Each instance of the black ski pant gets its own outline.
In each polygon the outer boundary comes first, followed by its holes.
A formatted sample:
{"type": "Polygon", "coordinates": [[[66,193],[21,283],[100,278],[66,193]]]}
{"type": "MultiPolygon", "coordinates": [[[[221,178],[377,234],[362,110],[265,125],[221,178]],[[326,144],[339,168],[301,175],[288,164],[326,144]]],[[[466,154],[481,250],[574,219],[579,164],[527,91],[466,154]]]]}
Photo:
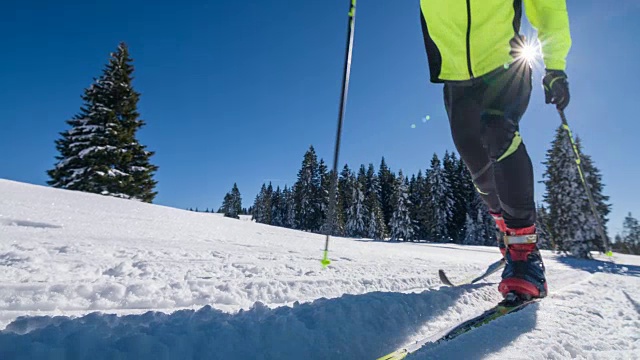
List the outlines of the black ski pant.
{"type": "Polygon", "coordinates": [[[519,122],[528,105],[532,88],[530,67],[522,62],[516,62],[507,69],[500,68],[484,76],[463,82],[447,82],[444,87],[444,98],[455,146],[470,172],[477,190],[491,212],[502,214],[508,228],[519,228],[531,226],[535,223],[534,180],[532,164],[519,132],[519,122]]]}

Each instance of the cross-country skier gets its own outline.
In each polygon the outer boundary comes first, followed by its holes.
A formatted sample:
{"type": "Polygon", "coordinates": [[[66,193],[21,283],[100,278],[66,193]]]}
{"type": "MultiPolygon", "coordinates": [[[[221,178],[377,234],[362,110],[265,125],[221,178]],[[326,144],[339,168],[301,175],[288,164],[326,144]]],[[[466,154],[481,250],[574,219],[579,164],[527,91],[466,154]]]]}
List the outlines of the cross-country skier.
{"type": "Polygon", "coordinates": [[[523,3],[530,23],[537,29],[547,73],[542,80],[547,104],[555,104],[561,111],[568,105],[570,97],[565,69],[567,55],[571,45],[566,0],[421,0],[421,20],[432,83],[444,83],[444,100],[455,145],[472,176],[475,186],[497,223],[500,248],[507,261],[499,288],[503,295],[514,293],[522,298],[542,298],[548,294],[543,262],[538,248],[535,224],[534,179],[532,164],[519,131],[519,122],[528,105],[532,87],[532,73],[530,63],[519,54],[524,48],[524,38],[519,34],[523,3]]]}

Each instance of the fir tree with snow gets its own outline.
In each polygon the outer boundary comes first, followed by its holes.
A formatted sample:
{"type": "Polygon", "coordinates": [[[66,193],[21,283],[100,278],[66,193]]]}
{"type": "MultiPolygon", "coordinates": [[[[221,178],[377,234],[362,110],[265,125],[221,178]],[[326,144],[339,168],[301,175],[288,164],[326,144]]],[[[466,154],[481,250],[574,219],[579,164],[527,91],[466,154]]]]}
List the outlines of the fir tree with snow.
{"type": "Polygon", "coordinates": [[[391,240],[397,241],[401,240],[406,241],[412,241],[415,239],[414,234],[413,223],[410,217],[409,209],[410,203],[408,193],[408,182],[400,170],[395,185],[396,193],[394,197],[397,201],[394,212],[392,216],[390,227],[390,232],[391,240]]]}
{"type": "Polygon", "coordinates": [[[332,172],[328,170],[328,168],[323,159],[320,159],[318,167],[320,182],[318,197],[320,201],[321,224],[321,233],[326,235],[329,228],[329,209],[330,193],[332,176],[332,172]]]}
{"type": "Polygon", "coordinates": [[[351,190],[350,201],[351,201],[347,210],[345,233],[350,237],[362,237],[366,236],[365,225],[366,222],[364,204],[364,194],[360,183],[352,172],[349,176],[347,186],[351,190]]]}
{"type": "Polygon", "coordinates": [[[452,200],[451,213],[451,219],[448,225],[448,233],[454,242],[459,242],[465,234],[464,226],[465,227],[467,211],[467,203],[468,199],[465,197],[466,193],[465,191],[469,186],[463,182],[467,179],[463,178],[463,174],[459,168],[459,162],[455,153],[446,151],[443,160],[443,169],[444,175],[447,180],[448,188],[448,194],[452,200]]]}
{"type": "Polygon", "coordinates": [[[429,239],[430,221],[430,207],[428,201],[429,197],[428,192],[428,185],[424,176],[421,170],[419,170],[417,176],[413,176],[409,184],[409,196],[410,206],[409,204],[410,216],[414,225],[414,235],[416,239],[429,239]]]}
{"type": "MultiPolygon", "coordinates": [[[[256,196],[253,207],[252,218],[255,222],[266,224],[271,224],[272,217],[271,208],[271,201],[272,203],[271,193],[268,189],[267,185],[263,184],[260,191],[256,196]]],[[[271,187],[271,184],[268,186],[271,187]]]]}
{"type": "MultiPolygon", "coordinates": [[[[574,150],[563,128],[559,127],[551,147],[547,152],[545,164],[547,168],[544,174],[544,184],[546,185],[545,202],[548,206],[548,215],[547,222],[550,235],[554,240],[557,250],[571,254],[577,257],[588,258],[592,250],[605,250],[597,230],[598,224],[592,213],[584,187],[575,160],[574,150]]],[[[582,164],[585,171],[584,177],[590,187],[600,213],[602,224],[606,223],[605,217],[608,212],[607,197],[602,194],[601,176],[589,157],[582,152],[580,140],[576,138],[576,146],[582,155],[582,164]]]]}
{"type": "Polygon", "coordinates": [[[295,207],[296,219],[296,228],[303,231],[319,232],[323,223],[323,218],[322,207],[323,201],[322,196],[321,177],[318,160],[313,146],[311,146],[304,156],[301,169],[299,171],[297,181],[294,186],[295,207]]]}
{"type": "Polygon", "coordinates": [[[623,225],[623,231],[622,235],[621,240],[624,245],[628,250],[629,253],[634,254],[640,254],[640,224],[638,220],[633,217],[631,213],[628,213],[624,220],[623,225]]]}
{"type": "Polygon", "coordinates": [[[387,235],[387,231],[383,215],[379,198],[379,182],[373,164],[370,164],[367,170],[365,178],[365,205],[366,231],[366,237],[378,240],[383,240],[387,235]]]}
{"type": "MultiPolygon", "coordinates": [[[[611,211],[611,206],[609,203],[609,196],[604,195],[604,186],[601,173],[599,169],[595,167],[591,156],[587,154],[581,154],[581,163],[585,173],[585,178],[592,194],[595,205],[596,211],[599,217],[599,221],[593,216],[593,212],[587,198],[584,207],[584,211],[589,214],[590,221],[595,232],[590,236],[592,245],[591,246],[602,252],[606,251],[602,238],[597,230],[598,226],[598,222],[603,226],[602,230],[606,236],[608,232],[607,228],[608,216],[611,211]]],[[[581,138],[576,137],[575,141],[578,149],[582,149],[582,143],[581,138]]],[[[606,242],[609,243],[610,241],[607,236],[606,242]]]]}
{"type": "Polygon", "coordinates": [[[551,236],[549,225],[549,216],[548,212],[543,205],[537,208],[536,225],[537,233],[539,238],[538,245],[540,249],[555,249],[553,238],[551,236]]]}
{"type": "Polygon", "coordinates": [[[452,220],[453,214],[453,207],[454,203],[447,178],[439,160],[437,155],[434,154],[431,162],[431,166],[427,173],[426,178],[428,186],[429,195],[428,199],[430,227],[429,233],[432,240],[440,242],[447,242],[452,240],[451,235],[449,232],[449,225],[452,220]]]}
{"type": "Polygon", "coordinates": [[[241,195],[236,183],[235,182],[231,191],[225,195],[221,209],[225,217],[227,217],[239,219],[239,215],[242,213],[241,195]]]}
{"type": "Polygon", "coordinates": [[[289,188],[285,185],[282,196],[282,203],[284,207],[283,212],[283,226],[287,228],[295,228],[295,201],[294,197],[293,190],[289,188]]]}
{"type": "Polygon", "coordinates": [[[284,211],[285,207],[283,203],[282,191],[281,191],[279,185],[272,194],[271,209],[271,225],[283,227],[284,223],[285,212],[284,211]]]}
{"type": "Polygon", "coordinates": [[[378,172],[379,192],[378,196],[380,201],[385,227],[389,228],[390,223],[396,203],[394,197],[396,191],[395,186],[395,176],[388,167],[383,156],[378,172]]]}
{"type": "Polygon", "coordinates": [[[472,218],[471,214],[467,213],[466,216],[464,228],[465,232],[461,243],[465,245],[476,245],[479,243],[478,238],[480,232],[477,225],[477,219],[472,218]]]}
{"type": "Polygon", "coordinates": [[[145,125],[136,108],[140,96],[132,87],[134,67],[126,45],[122,42],[111,56],[102,74],[84,93],[82,97],[84,103],[79,113],[66,123],[72,128],[61,133],[61,138],[56,141],[56,147],[59,153],[55,167],[47,172],[50,178],[48,184],[54,187],[96,193],[148,202],[152,202],[156,195],[155,188],[157,182],[153,178],[154,173],[158,168],[150,163],[150,158],[154,153],[146,149],[136,138],[137,131],[145,125]]]}
{"type": "Polygon", "coordinates": [[[346,163],[339,175],[338,181],[336,214],[337,228],[334,228],[336,235],[342,236],[346,235],[346,225],[348,221],[348,217],[349,209],[352,203],[352,194],[353,196],[351,177],[352,173],[348,165],[346,163]]]}

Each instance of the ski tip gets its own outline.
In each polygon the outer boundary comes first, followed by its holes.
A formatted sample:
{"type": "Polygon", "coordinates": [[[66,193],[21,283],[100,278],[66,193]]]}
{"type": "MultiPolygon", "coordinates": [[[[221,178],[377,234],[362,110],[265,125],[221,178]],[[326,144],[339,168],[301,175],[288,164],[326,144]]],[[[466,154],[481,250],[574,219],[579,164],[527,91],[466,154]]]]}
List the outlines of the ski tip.
{"type": "Polygon", "coordinates": [[[439,277],[442,283],[448,286],[454,286],[448,278],[445,273],[444,270],[441,269],[438,271],[439,277]]]}

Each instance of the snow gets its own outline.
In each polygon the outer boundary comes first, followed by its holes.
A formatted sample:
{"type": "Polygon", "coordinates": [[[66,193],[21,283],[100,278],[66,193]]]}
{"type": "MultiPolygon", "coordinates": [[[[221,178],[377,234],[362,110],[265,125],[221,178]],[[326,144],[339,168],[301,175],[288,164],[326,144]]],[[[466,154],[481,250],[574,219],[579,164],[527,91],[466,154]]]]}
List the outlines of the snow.
{"type": "Polygon", "coordinates": [[[107,146],[92,146],[83,150],[79,152],[78,157],[82,158],[92,153],[97,152],[102,152],[106,150],[109,151],[117,150],[117,147],[109,145],[107,146]]]}
{"type": "MultiPolygon", "coordinates": [[[[320,265],[325,236],[233,219],[214,214],[192,212],[109,197],[24,184],[0,179],[0,330],[0,359],[61,359],[65,358],[188,359],[374,359],[406,344],[441,331],[492,306],[501,298],[496,289],[499,275],[491,276],[487,282],[459,288],[441,287],[436,270],[443,267],[454,281],[479,272],[500,256],[496,248],[420,243],[389,243],[331,237],[330,250],[331,265],[325,270],[320,265]]],[[[543,251],[551,295],[544,301],[446,343],[419,350],[411,359],[442,358],[538,358],[639,359],[640,350],[640,257],[615,254],[613,261],[603,257],[593,261],[571,259],[543,251]]]]}

